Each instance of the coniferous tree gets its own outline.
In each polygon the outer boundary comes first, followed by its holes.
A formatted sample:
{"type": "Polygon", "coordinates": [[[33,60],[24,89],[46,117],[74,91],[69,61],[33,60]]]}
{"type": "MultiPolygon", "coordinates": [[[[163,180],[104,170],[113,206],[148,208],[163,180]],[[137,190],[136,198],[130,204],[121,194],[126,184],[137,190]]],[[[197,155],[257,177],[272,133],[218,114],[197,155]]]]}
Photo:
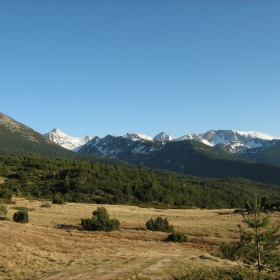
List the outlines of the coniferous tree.
{"type": "Polygon", "coordinates": [[[238,225],[240,233],[240,241],[237,243],[223,243],[222,250],[225,256],[233,260],[240,259],[244,262],[249,264],[256,265],[257,269],[259,272],[265,268],[270,269],[279,269],[280,265],[280,256],[277,250],[280,245],[280,240],[276,235],[280,228],[279,223],[277,226],[268,228],[269,221],[269,217],[266,213],[262,212],[262,207],[257,201],[257,194],[254,197],[253,207],[250,203],[247,204],[248,208],[248,212],[242,215],[244,220],[242,221],[246,223],[249,229],[245,229],[240,225],[238,225]]]}
{"type": "Polygon", "coordinates": [[[257,195],[254,195],[254,205],[249,209],[248,214],[243,214],[244,221],[248,226],[251,230],[247,231],[243,229],[239,224],[239,226],[241,237],[244,241],[251,249],[250,255],[246,258],[252,263],[256,262],[258,271],[260,271],[266,266],[270,267],[279,266],[280,262],[280,258],[275,251],[277,247],[280,243],[278,239],[275,235],[280,229],[280,225],[271,228],[267,228],[269,221],[269,216],[262,212],[261,204],[258,203],[257,199],[257,195]]]}

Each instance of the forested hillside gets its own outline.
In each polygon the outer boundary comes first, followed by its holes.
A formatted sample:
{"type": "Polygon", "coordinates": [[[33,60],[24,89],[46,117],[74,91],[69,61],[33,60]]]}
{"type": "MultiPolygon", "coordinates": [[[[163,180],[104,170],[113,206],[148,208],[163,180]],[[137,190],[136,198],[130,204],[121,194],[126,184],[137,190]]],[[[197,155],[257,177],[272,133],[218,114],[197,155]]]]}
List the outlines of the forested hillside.
{"type": "Polygon", "coordinates": [[[108,158],[91,155],[84,155],[73,152],[61,147],[34,130],[18,122],[2,113],[0,113],[0,155],[6,155],[22,157],[22,156],[31,155],[46,157],[60,158],[76,160],[88,160],[92,162],[99,162],[105,164],[129,166],[132,167],[132,165],[126,162],[108,158]]]}
{"type": "Polygon", "coordinates": [[[111,166],[98,163],[58,158],[51,158],[32,156],[15,157],[9,156],[0,156],[0,198],[9,199],[14,195],[37,198],[52,199],[55,194],[61,197],[66,201],[117,204],[147,205],[157,207],[189,207],[212,208],[231,208],[244,207],[245,201],[251,198],[255,192],[261,197],[267,195],[273,202],[278,202],[280,195],[280,187],[247,180],[239,178],[230,178],[218,179],[202,178],[177,174],[168,171],[148,169],[141,165],[136,168],[126,168],[119,165],[111,166]]]}

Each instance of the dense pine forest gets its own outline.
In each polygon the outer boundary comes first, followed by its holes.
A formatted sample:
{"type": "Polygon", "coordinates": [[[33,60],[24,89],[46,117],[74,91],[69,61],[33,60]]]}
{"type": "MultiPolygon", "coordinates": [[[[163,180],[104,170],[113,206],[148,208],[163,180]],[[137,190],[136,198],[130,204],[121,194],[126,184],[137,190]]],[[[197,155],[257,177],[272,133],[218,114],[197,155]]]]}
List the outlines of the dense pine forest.
{"type": "Polygon", "coordinates": [[[254,192],[261,197],[266,197],[265,201],[275,205],[279,205],[280,187],[247,180],[240,178],[203,178],[178,174],[167,171],[144,168],[143,164],[133,168],[127,168],[119,165],[115,166],[92,162],[58,158],[52,158],[33,156],[26,156],[18,157],[3,155],[0,158],[0,199],[9,200],[15,195],[31,198],[51,200],[55,197],[59,197],[66,202],[80,202],[104,204],[126,204],[164,208],[189,208],[193,207],[206,208],[243,208],[246,200],[250,200],[254,192]]]}

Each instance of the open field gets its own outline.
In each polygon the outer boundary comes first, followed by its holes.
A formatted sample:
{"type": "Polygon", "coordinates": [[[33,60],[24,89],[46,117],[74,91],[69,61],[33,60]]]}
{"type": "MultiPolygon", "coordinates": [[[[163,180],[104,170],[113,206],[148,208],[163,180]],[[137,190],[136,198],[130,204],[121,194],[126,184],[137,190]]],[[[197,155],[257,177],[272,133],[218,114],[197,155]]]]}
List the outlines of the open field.
{"type": "MultiPolygon", "coordinates": [[[[189,269],[195,269],[221,267],[230,269],[241,264],[218,258],[214,256],[223,241],[237,240],[239,236],[236,225],[242,223],[242,216],[238,214],[232,214],[234,210],[201,210],[197,209],[183,210],[161,210],[131,206],[113,205],[105,205],[110,217],[119,219],[121,223],[121,231],[111,232],[88,232],[80,229],[81,218],[89,218],[98,205],[88,204],[68,203],[64,205],[53,205],[49,208],[40,207],[45,202],[39,201],[30,201],[16,197],[16,204],[8,206],[8,215],[9,221],[0,221],[0,279],[101,279],[133,279],[136,275],[143,279],[174,279],[173,275],[178,276],[183,274],[189,269]],[[187,234],[190,242],[183,244],[162,242],[167,237],[167,233],[147,231],[145,225],[146,221],[157,216],[167,217],[170,223],[175,226],[175,230],[187,234]],[[20,224],[12,221],[15,206],[29,207],[29,224],[20,224]]],[[[271,219],[272,223],[280,220],[280,212],[273,212],[271,219]]]]}

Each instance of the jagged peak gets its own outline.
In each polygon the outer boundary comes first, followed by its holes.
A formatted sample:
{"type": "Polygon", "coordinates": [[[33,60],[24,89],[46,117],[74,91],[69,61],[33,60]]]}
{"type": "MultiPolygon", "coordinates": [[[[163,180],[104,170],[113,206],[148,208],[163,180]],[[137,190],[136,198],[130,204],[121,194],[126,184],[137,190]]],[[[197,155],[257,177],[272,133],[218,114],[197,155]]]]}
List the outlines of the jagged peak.
{"type": "Polygon", "coordinates": [[[48,138],[54,142],[65,148],[69,150],[78,151],[80,148],[82,146],[89,142],[92,138],[91,136],[77,137],[73,137],[68,135],[62,131],[56,128],[53,129],[53,130],[48,133],[44,134],[44,136],[48,138]]]}
{"type": "Polygon", "coordinates": [[[160,141],[164,142],[171,141],[174,139],[175,139],[175,137],[167,134],[164,132],[162,132],[158,134],[153,138],[153,140],[160,141]]]}
{"type": "Polygon", "coordinates": [[[123,136],[124,137],[135,141],[136,140],[151,140],[149,141],[153,140],[153,138],[147,135],[142,134],[138,133],[128,133],[123,136]]]}

